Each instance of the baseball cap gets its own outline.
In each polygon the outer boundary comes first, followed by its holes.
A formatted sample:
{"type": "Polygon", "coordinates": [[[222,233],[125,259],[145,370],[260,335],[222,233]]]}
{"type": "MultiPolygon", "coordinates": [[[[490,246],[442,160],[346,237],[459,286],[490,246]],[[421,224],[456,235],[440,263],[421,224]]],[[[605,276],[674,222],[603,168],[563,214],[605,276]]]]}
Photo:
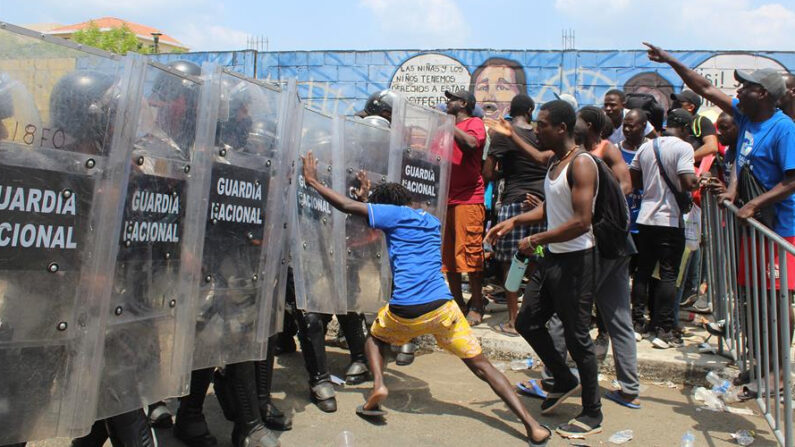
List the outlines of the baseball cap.
{"type": "Polygon", "coordinates": [[[558,100],[562,100],[568,103],[573,107],[575,111],[579,108],[578,106],[578,102],[574,96],[570,94],[566,93],[558,94],[553,92],[554,97],[558,100]]]}
{"type": "Polygon", "coordinates": [[[692,103],[697,110],[701,106],[702,100],[700,96],[691,90],[684,90],[679,93],[673,93],[670,95],[672,100],[673,99],[680,102],[687,102],[692,103]]]}
{"type": "Polygon", "coordinates": [[[667,127],[677,127],[677,128],[689,126],[693,119],[693,115],[686,110],[681,108],[670,110],[667,115],[667,119],[666,123],[667,127]]]}
{"type": "Polygon", "coordinates": [[[476,103],[476,99],[473,93],[467,90],[462,89],[454,92],[448,90],[444,92],[446,97],[449,99],[453,99],[454,98],[464,100],[468,106],[472,107],[473,110],[476,103]]]}
{"type": "Polygon", "coordinates": [[[735,79],[740,82],[749,82],[761,85],[772,96],[777,99],[784,95],[786,88],[785,82],[782,75],[774,69],[770,68],[765,68],[751,71],[741,70],[735,70],[734,75],[735,79]]]}

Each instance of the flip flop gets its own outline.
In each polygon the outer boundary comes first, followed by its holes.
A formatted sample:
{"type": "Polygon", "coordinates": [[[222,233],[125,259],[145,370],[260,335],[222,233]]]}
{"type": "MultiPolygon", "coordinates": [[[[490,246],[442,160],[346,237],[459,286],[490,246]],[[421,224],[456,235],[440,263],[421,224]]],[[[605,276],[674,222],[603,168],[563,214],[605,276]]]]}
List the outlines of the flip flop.
{"type": "Polygon", "coordinates": [[[560,426],[556,430],[556,432],[563,437],[569,439],[585,438],[587,436],[594,434],[601,433],[602,429],[601,425],[595,427],[591,427],[584,423],[575,419],[571,419],[568,423],[560,426]]]}
{"type": "Polygon", "coordinates": [[[362,417],[368,418],[377,417],[382,417],[388,413],[379,406],[373,409],[368,410],[364,409],[364,403],[356,408],[356,414],[362,417]]]}
{"type": "Polygon", "coordinates": [[[520,382],[515,385],[519,393],[530,397],[542,399],[547,399],[547,394],[538,384],[535,379],[531,379],[524,383],[520,382]]]}
{"type": "Polygon", "coordinates": [[[624,399],[619,391],[620,390],[613,390],[605,393],[605,398],[625,407],[633,409],[640,409],[641,406],[630,401],[629,402],[624,399]]]}
{"type": "Polygon", "coordinates": [[[510,337],[518,337],[521,335],[513,327],[508,325],[508,323],[499,323],[494,329],[494,331],[510,337]]]}
{"type": "Polygon", "coordinates": [[[541,409],[541,414],[545,415],[550,413],[567,399],[581,390],[581,385],[578,383],[575,387],[563,393],[549,392],[547,398],[542,402],[541,409]]]}

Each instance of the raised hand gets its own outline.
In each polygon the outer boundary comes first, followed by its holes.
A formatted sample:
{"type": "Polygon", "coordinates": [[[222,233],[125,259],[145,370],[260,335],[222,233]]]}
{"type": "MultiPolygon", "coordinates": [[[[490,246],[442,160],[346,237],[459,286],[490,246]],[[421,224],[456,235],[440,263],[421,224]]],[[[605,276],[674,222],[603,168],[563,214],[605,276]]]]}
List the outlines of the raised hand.
{"type": "Polygon", "coordinates": [[[308,185],[313,181],[317,181],[317,164],[318,160],[314,157],[311,150],[307,152],[306,156],[302,156],[301,159],[303,163],[302,172],[304,178],[304,182],[308,185]]]}
{"type": "Polygon", "coordinates": [[[647,42],[642,43],[649,48],[647,52],[648,57],[651,61],[663,63],[669,63],[674,58],[667,52],[661,48],[647,42]]]}
{"type": "Polygon", "coordinates": [[[353,192],[357,200],[363,202],[367,202],[371,186],[371,183],[365,171],[361,170],[356,173],[356,178],[358,181],[358,187],[354,187],[353,192]]]}
{"type": "Polygon", "coordinates": [[[494,119],[488,118],[484,119],[484,124],[492,130],[509,137],[512,135],[513,131],[511,123],[504,119],[504,117],[500,117],[499,121],[494,119]]]}

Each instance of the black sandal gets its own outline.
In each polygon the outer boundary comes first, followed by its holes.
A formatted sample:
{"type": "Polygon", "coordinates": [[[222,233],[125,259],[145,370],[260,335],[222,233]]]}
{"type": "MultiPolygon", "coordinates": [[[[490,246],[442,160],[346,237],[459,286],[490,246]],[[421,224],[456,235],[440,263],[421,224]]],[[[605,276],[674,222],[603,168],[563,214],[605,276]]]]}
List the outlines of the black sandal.
{"type": "Polygon", "coordinates": [[[570,420],[567,424],[562,425],[557,428],[556,432],[563,437],[568,439],[573,438],[583,438],[590,435],[600,433],[602,432],[602,427],[599,425],[592,427],[583,422],[580,421],[575,418],[570,420]]]}
{"type": "Polygon", "coordinates": [[[546,399],[542,402],[541,407],[541,414],[545,415],[550,413],[567,399],[581,390],[581,386],[578,382],[576,386],[567,391],[563,392],[549,392],[546,399]]]}

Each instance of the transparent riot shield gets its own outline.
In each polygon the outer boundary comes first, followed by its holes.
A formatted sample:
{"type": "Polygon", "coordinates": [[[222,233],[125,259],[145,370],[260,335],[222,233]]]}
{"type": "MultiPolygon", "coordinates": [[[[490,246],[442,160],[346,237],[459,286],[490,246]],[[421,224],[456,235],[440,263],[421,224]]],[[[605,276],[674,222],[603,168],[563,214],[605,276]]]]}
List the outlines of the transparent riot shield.
{"type": "Polygon", "coordinates": [[[295,179],[293,183],[291,251],[290,252],[295,282],[296,302],[298,308],[306,311],[330,314],[347,313],[347,301],[342,292],[343,287],[344,261],[342,256],[344,232],[344,214],[337,211],[313,189],[305,185],[301,170],[301,156],[305,156],[310,149],[319,161],[317,168],[318,179],[336,190],[342,190],[341,185],[335,185],[333,170],[334,150],[339,150],[338,133],[335,129],[334,118],[303,107],[297,156],[292,159],[295,171],[295,179]]]}
{"type": "MultiPolygon", "coordinates": [[[[346,216],[345,225],[346,270],[345,274],[347,303],[348,310],[363,313],[375,313],[389,300],[391,276],[385,242],[381,232],[369,227],[366,217],[356,216],[346,216]]],[[[354,200],[358,199],[357,190],[361,185],[357,176],[360,171],[364,172],[373,186],[386,181],[388,172],[390,133],[387,120],[382,120],[383,126],[374,125],[368,119],[341,119],[342,146],[341,157],[343,180],[346,192],[354,200]]]]}
{"type": "Polygon", "coordinates": [[[393,182],[399,182],[413,193],[416,203],[440,219],[444,227],[445,220],[453,144],[453,129],[454,124],[452,116],[424,107],[410,103],[402,97],[393,106],[391,133],[389,179],[393,182]]]}
{"type": "Polygon", "coordinates": [[[123,214],[122,227],[115,239],[119,247],[114,266],[112,295],[107,317],[103,369],[100,384],[98,419],[132,411],[152,402],[188,393],[189,362],[193,348],[188,342],[195,327],[194,301],[197,296],[206,208],[207,148],[212,142],[207,135],[209,124],[215,122],[218,105],[207,104],[213,97],[201,94],[202,82],[197,78],[168,67],[148,62],[137,112],[131,117],[136,123],[127,189],[120,204],[123,214]]]}
{"type": "Polygon", "coordinates": [[[218,73],[218,88],[214,91],[221,96],[210,177],[208,220],[205,233],[193,363],[193,369],[263,359],[266,354],[265,334],[270,333],[271,315],[262,308],[272,302],[264,290],[276,280],[266,276],[266,272],[276,276],[279,272],[267,263],[280,263],[280,250],[274,250],[269,241],[279,240],[274,237],[282,225],[283,206],[274,204],[280,194],[275,186],[280,180],[278,174],[282,154],[279,130],[283,122],[281,90],[277,87],[242,78],[232,73],[218,73]]]}
{"type": "MultiPolygon", "coordinates": [[[[289,222],[290,216],[289,209],[291,185],[295,176],[295,165],[292,161],[295,156],[298,137],[296,129],[300,129],[300,119],[296,119],[296,115],[300,113],[301,107],[297,93],[297,84],[295,80],[290,80],[282,85],[282,91],[280,108],[283,118],[280,122],[278,129],[281,153],[273,187],[272,208],[282,210],[278,215],[278,220],[274,219],[271,236],[265,249],[273,262],[266,263],[265,277],[267,282],[262,289],[263,301],[261,320],[270,322],[261,326],[266,332],[259,339],[266,339],[283,330],[286,305],[286,288],[288,284],[289,252],[289,222]]],[[[293,286],[291,277],[288,286],[293,286]]]]}
{"type": "Polygon", "coordinates": [[[113,242],[121,217],[116,205],[124,185],[127,162],[124,117],[129,97],[143,66],[141,60],[121,59],[107,53],[86,49],[0,22],[0,445],[61,436],[76,437],[86,434],[94,420],[101,352],[103,308],[109,294],[112,261],[116,247],[113,242]]]}

